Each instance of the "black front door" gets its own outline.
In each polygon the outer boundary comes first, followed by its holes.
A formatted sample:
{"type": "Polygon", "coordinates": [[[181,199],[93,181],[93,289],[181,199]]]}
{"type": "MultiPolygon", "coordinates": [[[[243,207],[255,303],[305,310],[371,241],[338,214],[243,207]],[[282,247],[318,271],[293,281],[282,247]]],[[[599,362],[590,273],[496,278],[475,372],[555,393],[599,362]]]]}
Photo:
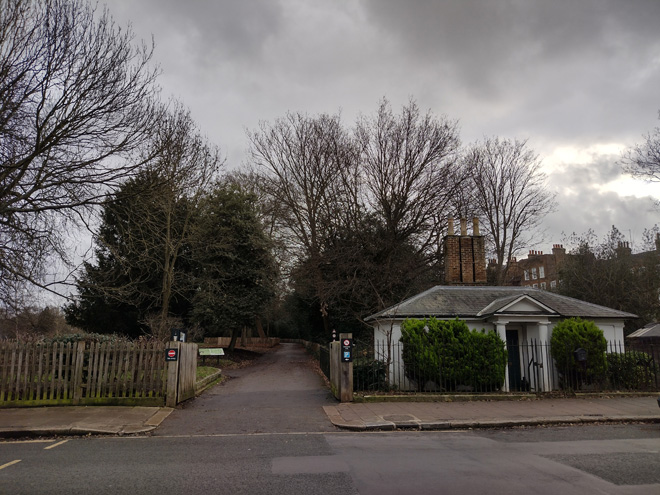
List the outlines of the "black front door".
{"type": "Polygon", "coordinates": [[[519,345],[518,334],[518,330],[506,330],[506,341],[508,353],[508,362],[509,384],[510,391],[520,391],[522,388],[522,380],[519,345]]]}

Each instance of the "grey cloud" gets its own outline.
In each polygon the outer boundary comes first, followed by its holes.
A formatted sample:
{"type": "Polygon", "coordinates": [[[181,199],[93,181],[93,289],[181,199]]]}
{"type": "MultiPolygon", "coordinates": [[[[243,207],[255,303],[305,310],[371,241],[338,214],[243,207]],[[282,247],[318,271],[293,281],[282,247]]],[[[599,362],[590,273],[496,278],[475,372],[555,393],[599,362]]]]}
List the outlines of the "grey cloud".
{"type": "Polygon", "coordinates": [[[558,196],[559,206],[557,211],[547,217],[544,223],[544,227],[553,234],[552,243],[560,243],[573,233],[583,234],[592,229],[598,238],[602,238],[614,224],[634,245],[641,244],[643,230],[654,226],[660,219],[660,213],[654,208],[654,204],[651,198],[622,197],[613,192],[601,194],[585,194],[577,196],[558,196]]]}
{"type": "Polygon", "coordinates": [[[188,44],[187,52],[203,62],[218,61],[220,56],[239,61],[256,61],[262,56],[264,45],[280,31],[282,20],[282,8],[280,2],[271,0],[233,0],[217,1],[190,0],[186,1],[174,0],[145,0],[137,2],[129,0],[130,6],[121,3],[125,0],[115,0],[109,3],[110,10],[124,12],[130,8],[130,16],[134,19],[139,16],[147,20],[140,20],[141,24],[151,25],[158,32],[156,42],[163,45],[178,44],[188,44]]]}
{"type": "Polygon", "coordinates": [[[551,173],[549,178],[552,183],[559,184],[565,184],[572,189],[588,189],[600,186],[608,183],[620,178],[623,174],[622,167],[619,161],[619,157],[615,155],[596,155],[593,161],[585,164],[572,164],[551,173]]]}
{"type": "MultiPolygon", "coordinates": [[[[341,111],[347,126],[361,113],[373,113],[380,98],[386,96],[397,110],[412,95],[422,108],[460,120],[462,140],[466,143],[489,136],[526,138],[543,159],[559,147],[581,148],[608,142],[631,144],[658,124],[660,70],[660,0],[347,0],[331,2],[324,0],[110,0],[109,8],[125,21],[132,21],[140,37],[156,36],[156,59],[163,64],[165,93],[182,98],[204,130],[226,150],[230,167],[241,163],[247,143],[242,129],[255,127],[260,119],[271,120],[289,110],[313,113],[341,111]]],[[[588,166],[575,165],[549,178],[559,194],[560,210],[546,222],[555,242],[561,230],[580,232],[593,226],[601,235],[614,223],[622,229],[645,216],[653,216],[650,201],[598,193],[598,185],[613,181],[619,173],[616,157],[608,157],[588,166]]]]}
{"type": "MultiPolygon", "coordinates": [[[[573,233],[582,234],[591,229],[601,238],[614,225],[633,241],[640,240],[643,230],[651,227],[660,220],[660,213],[657,209],[653,198],[647,197],[622,196],[613,191],[599,192],[599,186],[612,182],[623,174],[615,156],[603,156],[588,164],[575,164],[560,170],[555,171],[549,175],[549,185],[557,194],[558,210],[545,219],[544,227],[555,236],[562,232],[561,237],[567,236],[573,233]]],[[[560,242],[562,238],[554,238],[552,242],[560,242]]]]}
{"type": "Polygon", "coordinates": [[[436,65],[455,78],[454,84],[466,92],[461,104],[466,107],[481,105],[480,117],[484,125],[509,129],[529,135],[535,132],[567,138],[578,133],[593,138],[610,136],[630,127],[639,109],[660,106],[656,89],[660,83],[660,63],[657,58],[660,47],[660,1],[583,0],[547,1],[513,0],[496,2],[484,0],[446,1],[427,1],[365,0],[370,20],[380,26],[382,36],[397,38],[401,52],[423,64],[436,65]],[[523,112],[537,117],[530,127],[530,118],[523,125],[520,116],[523,112]],[[586,105],[593,109],[591,113],[582,110],[586,105]]]}

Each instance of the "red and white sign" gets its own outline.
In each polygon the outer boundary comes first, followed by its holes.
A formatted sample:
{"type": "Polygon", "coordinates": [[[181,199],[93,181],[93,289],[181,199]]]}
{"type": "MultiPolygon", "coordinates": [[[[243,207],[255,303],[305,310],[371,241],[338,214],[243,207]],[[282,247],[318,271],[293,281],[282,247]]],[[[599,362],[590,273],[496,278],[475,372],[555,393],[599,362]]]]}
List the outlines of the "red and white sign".
{"type": "Polygon", "coordinates": [[[343,341],[343,345],[346,346],[350,346],[350,340],[346,339],[343,341]]]}
{"type": "Polygon", "coordinates": [[[172,349],[169,349],[167,353],[168,357],[172,358],[176,357],[176,350],[172,349]]]}

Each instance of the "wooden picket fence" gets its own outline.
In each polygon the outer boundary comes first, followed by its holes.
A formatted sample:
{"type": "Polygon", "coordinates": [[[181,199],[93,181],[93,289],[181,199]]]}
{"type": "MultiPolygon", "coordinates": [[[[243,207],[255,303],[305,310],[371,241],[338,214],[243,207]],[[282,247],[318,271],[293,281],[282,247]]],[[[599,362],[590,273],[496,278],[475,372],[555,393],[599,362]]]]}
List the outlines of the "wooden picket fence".
{"type": "Polygon", "coordinates": [[[48,405],[164,405],[167,388],[167,365],[164,359],[165,345],[159,342],[113,342],[23,343],[0,341],[0,407],[10,407],[48,405]]]}

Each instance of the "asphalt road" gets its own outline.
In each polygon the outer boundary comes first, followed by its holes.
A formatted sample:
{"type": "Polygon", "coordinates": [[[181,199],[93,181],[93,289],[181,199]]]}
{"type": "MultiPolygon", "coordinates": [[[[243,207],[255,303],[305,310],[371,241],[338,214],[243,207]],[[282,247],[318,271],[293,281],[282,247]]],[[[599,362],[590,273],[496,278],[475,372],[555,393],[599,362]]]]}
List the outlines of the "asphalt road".
{"type": "Polygon", "coordinates": [[[635,495],[660,493],[660,427],[636,425],[612,426],[601,425],[566,428],[544,428],[517,430],[445,432],[335,433],[273,433],[179,436],[70,439],[59,445],[57,441],[0,443],[0,494],[105,494],[128,493],[155,494],[199,494],[220,493],[243,494],[424,494],[428,493],[461,494],[579,495],[598,493],[635,495]]]}

